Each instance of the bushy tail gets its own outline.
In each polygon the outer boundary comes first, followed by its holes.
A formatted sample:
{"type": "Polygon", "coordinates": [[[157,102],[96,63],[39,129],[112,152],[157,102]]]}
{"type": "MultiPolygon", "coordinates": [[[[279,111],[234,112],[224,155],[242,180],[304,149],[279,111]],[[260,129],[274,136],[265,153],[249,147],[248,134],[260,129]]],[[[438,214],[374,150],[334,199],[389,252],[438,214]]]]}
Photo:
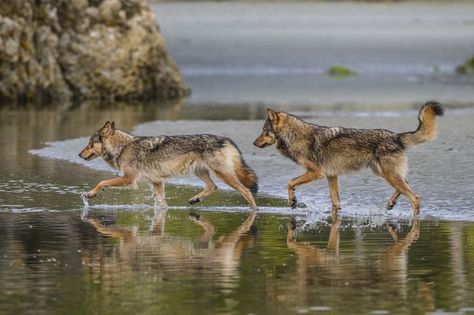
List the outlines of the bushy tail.
{"type": "Polygon", "coordinates": [[[441,104],[435,101],[429,101],[422,106],[419,112],[418,118],[419,122],[419,126],[415,131],[411,132],[400,133],[400,138],[402,142],[405,146],[410,146],[422,143],[427,141],[431,139],[436,135],[437,131],[437,123],[436,116],[443,116],[444,112],[444,109],[441,104]]]}
{"type": "Polygon", "coordinates": [[[251,191],[254,196],[257,194],[258,190],[258,179],[255,173],[245,162],[241,157],[240,160],[235,163],[235,171],[241,183],[251,191]]]}

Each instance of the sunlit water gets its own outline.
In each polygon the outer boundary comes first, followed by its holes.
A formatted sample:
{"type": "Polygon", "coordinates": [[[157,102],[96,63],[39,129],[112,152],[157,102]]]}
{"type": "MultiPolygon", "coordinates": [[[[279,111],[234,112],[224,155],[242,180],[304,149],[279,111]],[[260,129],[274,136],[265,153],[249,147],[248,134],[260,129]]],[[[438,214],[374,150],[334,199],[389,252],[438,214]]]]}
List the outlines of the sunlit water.
{"type": "MultiPolygon", "coordinates": [[[[322,181],[298,189],[298,196],[308,207],[289,210],[284,199],[287,180],[303,171],[280,156],[274,148],[258,149],[250,144],[260,131],[265,111],[261,106],[219,108],[188,107],[177,104],[169,107],[122,107],[103,109],[92,106],[69,110],[2,110],[0,117],[1,143],[3,150],[0,156],[0,314],[34,313],[259,314],[333,313],[348,314],[379,314],[469,312],[474,308],[474,229],[470,191],[472,185],[472,110],[451,109],[440,121],[440,134],[437,140],[410,150],[410,181],[423,200],[421,220],[412,219],[410,205],[404,200],[389,213],[383,208],[392,191],[385,183],[367,172],[342,178],[342,209],[339,217],[331,218],[326,182],[322,181]],[[85,208],[79,195],[101,180],[115,175],[99,161],[83,162],[76,155],[87,140],[87,136],[103,123],[104,117],[115,120],[120,127],[142,135],[194,133],[203,131],[228,136],[236,141],[248,162],[260,176],[259,211],[250,212],[241,196],[224,187],[199,206],[187,206],[187,200],[201,189],[201,184],[192,177],[178,179],[167,187],[169,210],[154,208],[152,191],[145,183],[136,190],[112,190],[103,192],[85,208]],[[210,120],[217,112],[222,120],[210,120]],[[231,117],[241,120],[224,120],[231,117]]],[[[382,127],[401,131],[416,128],[416,111],[338,111],[296,108],[294,112],[319,124],[361,127],[382,127]]]]}

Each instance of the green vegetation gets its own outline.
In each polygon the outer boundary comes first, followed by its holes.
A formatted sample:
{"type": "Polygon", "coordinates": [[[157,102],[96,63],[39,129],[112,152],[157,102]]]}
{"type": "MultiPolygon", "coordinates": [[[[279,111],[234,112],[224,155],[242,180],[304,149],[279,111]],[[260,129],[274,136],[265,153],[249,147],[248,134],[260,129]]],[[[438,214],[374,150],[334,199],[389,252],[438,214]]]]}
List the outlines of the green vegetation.
{"type": "Polygon", "coordinates": [[[474,75],[474,56],[471,57],[471,58],[465,61],[465,63],[457,67],[456,71],[460,74],[474,75]]]}
{"type": "Polygon", "coordinates": [[[349,68],[339,65],[334,65],[330,67],[329,68],[326,72],[326,74],[334,78],[339,79],[345,78],[349,76],[356,75],[357,73],[349,68]]]}

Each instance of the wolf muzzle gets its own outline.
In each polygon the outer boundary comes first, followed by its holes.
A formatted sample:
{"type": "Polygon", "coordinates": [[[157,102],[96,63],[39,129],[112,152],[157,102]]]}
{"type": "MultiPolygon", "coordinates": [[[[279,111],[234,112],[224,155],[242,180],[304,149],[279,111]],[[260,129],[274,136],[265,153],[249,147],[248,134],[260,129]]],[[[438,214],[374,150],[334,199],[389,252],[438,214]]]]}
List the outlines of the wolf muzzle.
{"type": "Polygon", "coordinates": [[[269,143],[258,143],[256,139],[253,143],[256,147],[261,148],[262,148],[266,147],[270,145],[269,143]]]}
{"type": "Polygon", "coordinates": [[[93,154],[92,154],[88,156],[83,156],[82,152],[78,154],[79,157],[87,161],[89,161],[93,156],[93,154]]]}

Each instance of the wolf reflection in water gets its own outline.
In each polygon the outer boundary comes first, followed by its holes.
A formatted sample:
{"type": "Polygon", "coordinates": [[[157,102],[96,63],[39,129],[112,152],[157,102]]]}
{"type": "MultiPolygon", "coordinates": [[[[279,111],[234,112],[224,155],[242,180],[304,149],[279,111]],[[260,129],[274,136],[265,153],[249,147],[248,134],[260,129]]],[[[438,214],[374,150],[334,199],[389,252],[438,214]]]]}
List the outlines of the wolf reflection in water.
{"type": "MultiPolygon", "coordinates": [[[[82,253],[83,262],[99,273],[109,273],[124,266],[134,265],[139,258],[141,267],[156,264],[169,273],[193,273],[193,271],[206,270],[218,278],[217,282],[229,288],[237,284],[242,272],[241,268],[242,260],[246,253],[257,246],[262,247],[264,243],[259,244],[259,230],[255,221],[258,212],[252,210],[242,222],[230,232],[215,240],[216,228],[212,223],[205,219],[206,214],[189,213],[189,220],[203,229],[203,233],[196,239],[184,238],[180,235],[172,235],[165,231],[168,211],[164,209],[155,209],[148,232],[138,233],[129,228],[112,225],[105,225],[102,220],[83,212],[83,219],[102,235],[119,241],[114,243],[115,250],[103,257],[94,257],[100,253],[82,253]]],[[[380,253],[369,260],[361,260],[358,252],[340,251],[340,237],[341,221],[338,216],[332,216],[330,228],[328,232],[326,249],[298,240],[298,233],[303,231],[298,229],[294,218],[289,217],[286,239],[286,247],[296,255],[295,268],[288,268],[285,272],[288,276],[273,279],[277,282],[267,290],[276,290],[273,294],[286,296],[299,302],[306,295],[308,283],[337,288],[346,286],[348,282],[353,286],[363,286],[374,282],[401,298],[407,298],[408,260],[408,251],[411,245],[420,238],[420,227],[418,219],[414,217],[408,232],[402,237],[388,221],[385,225],[387,232],[393,240],[393,244],[389,245],[380,253]],[[292,289],[288,291],[288,278],[292,289]]],[[[108,277],[102,281],[113,281],[113,277],[108,277]]]]}
{"type": "MultiPolygon", "coordinates": [[[[131,230],[113,225],[105,225],[99,220],[89,215],[88,210],[83,210],[82,219],[93,227],[101,235],[114,238],[119,240],[117,256],[109,259],[99,259],[106,266],[93,266],[101,270],[114,269],[119,263],[132,264],[137,257],[142,257],[141,252],[153,252],[151,259],[159,258],[162,268],[189,270],[186,265],[190,263],[195,268],[207,267],[220,270],[222,275],[230,280],[238,276],[238,268],[243,252],[254,245],[256,237],[253,225],[257,214],[255,210],[249,212],[247,218],[236,228],[231,232],[221,237],[216,242],[214,238],[216,231],[215,227],[200,215],[195,213],[189,213],[189,219],[195,224],[203,228],[204,232],[198,240],[184,240],[178,237],[170,237],[165,232],[167,210],[162,208],[155,208],[148,234],[139,235],[131,230]]],[[[88,257],[84,255],[86,262],[97,261],[96,257],[88,257]]]]}

